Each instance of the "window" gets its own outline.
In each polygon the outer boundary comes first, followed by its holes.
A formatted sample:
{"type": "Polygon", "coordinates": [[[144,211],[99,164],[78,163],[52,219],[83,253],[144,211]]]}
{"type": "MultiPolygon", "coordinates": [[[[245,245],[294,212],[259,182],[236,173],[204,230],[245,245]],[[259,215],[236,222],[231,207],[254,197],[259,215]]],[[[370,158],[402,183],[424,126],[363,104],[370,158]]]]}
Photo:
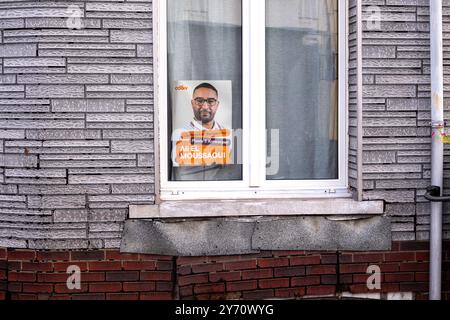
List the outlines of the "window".
{"type": "Polygon", "coordinates": [[[156,11],[155,69],[157,80],[156,111],[159,121],[160,199],[224,199],[282,197],[324,197],[347,196],[346,125],[346,0],[265,0],[265,7],[262,0],[169,0],[157,2],[156,11]]]}

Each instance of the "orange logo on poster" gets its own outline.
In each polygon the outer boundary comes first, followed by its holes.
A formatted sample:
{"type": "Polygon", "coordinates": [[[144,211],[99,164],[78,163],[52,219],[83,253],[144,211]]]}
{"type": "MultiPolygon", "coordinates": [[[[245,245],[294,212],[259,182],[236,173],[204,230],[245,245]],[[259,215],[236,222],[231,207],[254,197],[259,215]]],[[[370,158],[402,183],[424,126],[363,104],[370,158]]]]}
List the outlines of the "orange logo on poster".
{"type": "Polygon", "coordinates": [[[189,88],[186,86],[181,85],[176,87],[175,86],[175,90],[180,91],[187,91],[189,88]]]}

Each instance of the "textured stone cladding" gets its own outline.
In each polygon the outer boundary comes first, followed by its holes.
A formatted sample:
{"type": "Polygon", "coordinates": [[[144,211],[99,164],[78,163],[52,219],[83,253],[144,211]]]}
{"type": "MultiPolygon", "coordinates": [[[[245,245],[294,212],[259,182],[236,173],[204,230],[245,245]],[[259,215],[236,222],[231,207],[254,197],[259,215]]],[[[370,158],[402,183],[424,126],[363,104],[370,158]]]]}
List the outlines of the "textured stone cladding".
{"type": "Polygon", "coordinates": [[[357,155],[358,151],[358,135],[357,124],[358,126],[357,112],[358,108],[357,103],[357,71],[358,64],[357,57],[358,59],[357,49],[358,39],[357,30],[358,26],[357,24],[358,20],[356,8],[356,0],[349,0],[348,21],[348,65],[347,69],[348,75],[348,130],[349,137],[348,138],[349,142],[348,151],[348,169],[349,185],[356,191],[358,187],[358,168],[357,170],[358,163],[358,159],[357,155]]]}
{"type": "Polygon", "coordinates": [[[0,1],[0,246],[20,248],[119,248],[123,222],[126,218],[129,204],[154,204],[153,105],[152,1],[114,1],[0,1]]]}
{"type": "MultiPolygon", "coordinates": [[[[43,249],[59,249],[118,248],[129,204],[150,204],[154,202],[154,153],[152,25],[152,1],[109,1],[0,1],[0,247],[43,249]]],[[[386,200],[386,214],[392,216],[393,240],[427,240],[429,227],[429,205],[422,197],[430,181],[430,105],[429,13],[427,0],[363,0],[363,99],[363,198],[386,200]],[[373,25],[371,18],[374,13],[379,15],[381,22],[373,25]]],[[[349,176],[350,186],[357,187],[357,113],[356,95],[357,29],[356,0],[349,0],[349,176]]],[[[444,0],[444,32],[445,84],[449,83],[448,57],[450,22],[450,0],[444,0]]],[[[450,239],[450,206],[444,205],[444,237],[450,239]]],[[[446,120],[450,109],[450,103],[445,98],[446,120]]],[[[445,169],[449,168],[450,162],[446,155],[445,169]]],[[[447,171],[445,185],[450,186],[447,171]]]]}
{"type": "MultiPolygon", "coordinates": [[[[431,156],[430,107],[430,67],[429,0],[363,0],[363,102],[363,171],[364,199],[369,200],[381,199],[386,201],[386,211],[392,218],[393,240],[424,240],[429,238],[429,222],[430,204],[424,199],[425,189],[430,183],[431,156]],[[373,23],[372,17],[378,15],[381,19],[380,23],[373,23]]],[[[450,30],[450,1],[443,0],[444,37],[445,119],[449,120],[450,104],[448,86],[450,82],[448,65],[450,30]]],[[[444,238],[450,239],[450,205],[444,204],[444,238]]],[[[449,147],[445,146],[445,169],[450,169],[449,147]]],[[[445,189],[450,186],[449,173],[445,170],[445,189]]]]}

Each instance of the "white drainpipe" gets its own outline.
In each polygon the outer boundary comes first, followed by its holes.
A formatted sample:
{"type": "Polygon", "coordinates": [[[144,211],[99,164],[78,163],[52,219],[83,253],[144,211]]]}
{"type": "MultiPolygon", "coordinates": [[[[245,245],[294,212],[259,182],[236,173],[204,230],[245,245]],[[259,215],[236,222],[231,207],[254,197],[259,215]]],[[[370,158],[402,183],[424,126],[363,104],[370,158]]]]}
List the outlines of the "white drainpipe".
{"type": "MultiPolygon", "coordinates": [[[[443,168],[444,152],[443,143],[440,139],[438,129],[444,128],[443,83],[443,48],[442,25],[442,0],[430,0],[430,38],[431,46],[430,50],[431,66],[431,113],[432,129],[434,134],[432,140],[432,165],[431,169],[432,181],[432,185],[440,187],[442,197],[443,183],[443,168]]],[[[431,209],[430,234],[430,285],[429,300],[441,300],[441,278],[442,256],[442,202],[431,202],[431,209]]]]}

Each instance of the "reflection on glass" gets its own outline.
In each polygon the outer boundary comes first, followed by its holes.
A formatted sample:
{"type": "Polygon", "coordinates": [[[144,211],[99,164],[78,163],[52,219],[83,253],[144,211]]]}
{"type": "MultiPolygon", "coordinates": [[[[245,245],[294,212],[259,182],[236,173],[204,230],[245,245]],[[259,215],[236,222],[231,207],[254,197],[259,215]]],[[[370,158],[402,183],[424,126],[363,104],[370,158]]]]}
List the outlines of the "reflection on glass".
{"type": "Polygon", "coordinates": [[[236,151],[241,148],[240,139],[233,139],[233,135],[239,135],[242,123],[242,25],[241,0],[168,0],[168,76],[169,152],[169,181],[209,181],[242,180],[242,163],[236,151]]]}
{"type": "Polygon", "coordinates": [[[268,143],[268,161],[267,180],[293,180],[338,179],[338,88],[337,75],[338,29],[337,0],[266,0],[266,96],[268,143]]]}

